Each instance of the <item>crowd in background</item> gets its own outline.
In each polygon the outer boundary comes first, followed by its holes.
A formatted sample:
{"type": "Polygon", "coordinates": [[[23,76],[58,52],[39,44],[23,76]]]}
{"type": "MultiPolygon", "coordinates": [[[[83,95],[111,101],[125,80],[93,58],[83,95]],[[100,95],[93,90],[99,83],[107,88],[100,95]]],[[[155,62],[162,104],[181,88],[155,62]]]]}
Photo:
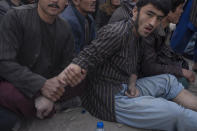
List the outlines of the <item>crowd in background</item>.
{"type": "Polygon", "coordinates": [[[169,131],[178,130],[182,131],[186,130],[195,131],[197,118],[197,97],[193,95],[185,89],[189,88],[189,84],[195,81],[195,73],[197,70],[197,0],[100,0],[0,0],[0,118],[0,127],[5,131],[11,131],[15,124],[22,116],[26,118],[33,117],[37,117],[41,119],[52,116],[56,111],[66,109],[70,107],[83,105],[92,115],[103,120],[114,121],[139,128],[169,130],[169,131]],[[183,56],[188,57],[195,61],[191,69],[183,56]],[[175,28],[170,27],[174,24],[175,28]]]}

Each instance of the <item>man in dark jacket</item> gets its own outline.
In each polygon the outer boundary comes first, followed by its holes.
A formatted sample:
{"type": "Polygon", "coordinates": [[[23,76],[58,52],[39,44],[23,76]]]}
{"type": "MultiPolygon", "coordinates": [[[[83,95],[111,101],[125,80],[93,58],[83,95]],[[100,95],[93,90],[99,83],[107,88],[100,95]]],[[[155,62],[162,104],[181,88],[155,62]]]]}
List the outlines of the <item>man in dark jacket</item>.
{"type": "Polygon", "coordinates": [[[0,77],[4,80],[0,82],[0,121],[4,121],[4,122],[0,122],[0,129],[3,131],[7,131],[12,128],[17,116],[22,117],[32,117],[36,116],[42,119],[49,115],[54,106],[54,102],[58,100],[64,93],[64,86],[59,82],[55,76],[63,70],[72,59],[74,52],[74,42],[70,28],[67,23],[58,17],[58,15],[64,8],[66,0],[41,0],[32,8],[14,9],[10,10],[4,18],[1,24],[0,29],[0,77]],[[2,116],[3,116],[7,119],[6,123],[2,116]],[[8,117],[4,116],[7,114],[8,117]]]}
{"type": "Polygon", "coordinates": [[[122,0],[121,3],[120,7],[115,10],[110,19],[108,23],[112,23],[120,21],[126,19],[128,19],[132,17],[132,10],[134,7],[136,3],[137,2],[133,2],[132,0],[122,0]]]}
{"type": "Polygon", "coordinates": [[[96,0],[71,0],[70,3],[70,5],[62,12],[60,16],[70,24],[74,38],[75,44],[75,49],[76,53],[78,53],[87,45],[94,39],[96,34],[95,29],[95,23],[90,13],[91,13],[95,12],[96,0]]]}
{"type": "Polygon", "coordinates": [[[1,0],[0,3],[0,23],[2,21],[3,17],[6,13],[11,7],[19,6],[20,4],[20,0],[1,0]]]}
{"type": "Polygon", "coordinates": [[[144,77],[146,76],[150,76],[168,73],[174,75],[178,78],[182,78],[179,80],[184,80],[185,87],[189,87],[188,86],[183,78],[187,79],[189,82],[193,82],[195,80],[195,76],[193,72],[189,70],[188,64],[187,63],[183,58],[181,55],[177,54],[170,48],[169,43],[168,44],[166,43],[169,30],[169,24],[172,23],[177,24],[181,15],[183,11],[183,7],[185,0],[171,0],[173,4],[172,3],[173,7],[169,14],[163,20],[160,27],[153,33],[143,41],[144,47],[144,53],[142,67],[142,73],[144,77]]]}

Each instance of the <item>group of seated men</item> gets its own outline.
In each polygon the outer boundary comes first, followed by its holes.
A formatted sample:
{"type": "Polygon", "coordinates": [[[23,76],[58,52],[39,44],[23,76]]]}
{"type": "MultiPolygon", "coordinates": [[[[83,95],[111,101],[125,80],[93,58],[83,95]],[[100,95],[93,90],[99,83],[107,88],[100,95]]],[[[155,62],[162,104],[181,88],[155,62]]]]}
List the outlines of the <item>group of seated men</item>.
{"type": "Polygon", "coordinates": [[[103,27],[95,34],[94,27],[94,21],[90,15],[95,9],[95,0],[72,0],[69,6],[65,9],[66,0],[39,0],[38,3],[30,6],[28,5],[10,10],[2,19],[0,25],[0,75],[1,79],[0,86],[0,128],[4,131],[10,131],[18,119],[23,118],[37,117],[43,119],[52,116],[56,111],[55,104],[60,101],[67,101],[72,93],[82,86],[83,92],[81,98],[83,107],[94,116],[103,120],[121,123],[130,126],[140,128],[173,131],[195,131],[197,128],[197,97],[184,88],[184,86],[177,80],[183,78],[193,83],[195,79],[194,73],[189,70],[187,62],[180,56],[174,53],[165,43],[169,23],[177,23],[182,12],[185,0],[139,0],[129,13],[132,13],[129,18],[109,24],[103,27]]]}

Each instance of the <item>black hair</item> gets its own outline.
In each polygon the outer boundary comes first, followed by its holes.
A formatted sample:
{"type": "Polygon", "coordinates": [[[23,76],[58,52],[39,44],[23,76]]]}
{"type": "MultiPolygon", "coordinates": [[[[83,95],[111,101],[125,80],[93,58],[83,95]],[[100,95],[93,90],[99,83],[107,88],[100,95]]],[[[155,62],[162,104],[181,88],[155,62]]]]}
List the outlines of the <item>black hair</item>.
{"type": "Polygon", "coordinates": [[[164,13],[165,17],[169,12],[171,10],[172,4],[171,0],[138,0],[138,3],[137,1],[136,5],[138,9],[138,11],[144,6],[148,5],[146,4],[151,4],[157,8],[157,9],[162,11],[164,13]]]}
{"type": "Polygon", "coordinates": [[[172,10],[172,12],[176,11],[176,9],[179,5],[184,4],[185,0],[171,0],[172,4],[171,12],[172,10]]]}

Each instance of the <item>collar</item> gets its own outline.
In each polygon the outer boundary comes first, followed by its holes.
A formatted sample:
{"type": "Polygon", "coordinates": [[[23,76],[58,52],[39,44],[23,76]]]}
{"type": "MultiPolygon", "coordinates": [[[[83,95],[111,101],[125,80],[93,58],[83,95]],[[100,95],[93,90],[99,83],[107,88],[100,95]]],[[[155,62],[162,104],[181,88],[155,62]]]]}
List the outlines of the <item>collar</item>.
{"type": "Polygon", "coordinates": [[[159,35],[161,36],[165,36],[166,35],[165,31],[162,26],[161,24],[160,24],[157,29],[156,29],[159,35]]]}
{"type": "Polygon", "coordinates": [[[85,19],[91,20],[89,21],[92,22],[92,19],[90,15],[88,13],[87,18],[80,13],[75,7],[71,5],[71,7],[73,11],[76,15],[78,18],[80,22],[81,23],[85,23],[85,19]]]}

